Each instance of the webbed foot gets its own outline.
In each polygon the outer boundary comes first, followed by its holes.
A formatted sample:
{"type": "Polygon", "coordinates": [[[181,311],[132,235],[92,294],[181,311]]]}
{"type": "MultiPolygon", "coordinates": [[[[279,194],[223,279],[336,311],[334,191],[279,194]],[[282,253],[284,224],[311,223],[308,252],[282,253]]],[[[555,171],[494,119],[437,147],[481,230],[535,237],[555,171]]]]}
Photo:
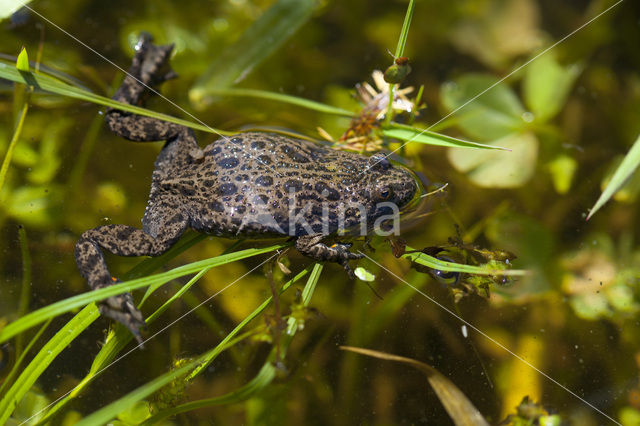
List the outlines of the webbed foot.
{"type": "Polygon", "coordinates": [[[351,279],[356,279],[355,275],[348,262],[351,260],[361,259],[365,255],[350,252],[351,243],[336,243],[330,246],[321,242],[325,235],[317,234],[319,235],[310,235],[298,237],[295,244],[297,250],[302,254],[318,261],[327,261],[339,263],[344,268],[351,279]]]}
{"type": "MultiPolygon", "coordinates": [[[[100,313],[121,323],[132,333],[140,345],[144,344],[140,329],[145,327],[145,323],[143,315],[136,307],[131,294],[129,292],[110,297],[101,302],[98,306],[100,313]]],[[[120,280],[114,279],[114,284],[121,282],[120,280]]]]}

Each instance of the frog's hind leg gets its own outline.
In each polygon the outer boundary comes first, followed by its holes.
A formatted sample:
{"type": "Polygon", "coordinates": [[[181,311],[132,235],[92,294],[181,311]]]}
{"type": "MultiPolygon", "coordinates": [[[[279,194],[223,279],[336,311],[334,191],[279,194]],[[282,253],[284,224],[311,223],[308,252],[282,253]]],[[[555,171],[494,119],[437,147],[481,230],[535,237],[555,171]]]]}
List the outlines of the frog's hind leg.
{"type": "Polygon", "coordinates": [[[318,261],[325,261],[336,262],[343,266],[351,279],[355,279],[355,275],[348,263],[349,260],[361,259],[365,255],[353,253],[349,251],[351,244],[338,243],[328,246],[320,241],[326,236],[320,234],[301,236],[296,239],[295,246],[298,251],[302,254],[318,261]]]}
{"type": "MultiPolygon", "coordinates": [[[[168,250],[179,238],[186,228],[188,222],[185,215],[177,213],[165,222],[164,232],[160,233],[155,237],[144,231],[130,226],[122,225],[107,225],[98,227],[83,233],[76,244],[75,251],[76,262],[82,275],[88,282],[91,289],[97,289],[118,283],[119,280],[111,276],[104,259],[101,248],[119,256],[157,256],[168,250]]],[[[141,344],[142,340],[140,329],[145,324],[142,314],[135,306],[130,292],[111,297],[100,303],[99,308],[101,313],[125,325],[141,344]]]]}
{"type": "MultiPolygon", "coordinates": [[[[114,100],[133,105],[142,105],[147,97],[154,93],[149,89],[156,87],[163,82],[177,76],[170,68],[168,63],[173,45],[156,46],[149,35],[143,33],[136,47],[136,53],[133,59],[132,64],[122,84],[113,97],[114,100]]],[[[106,113],[105,120],[112,131],[122,137],[130,140],[139,142],[168,140],[176,137],[187,128],[183,126],[159,120],[155,118],[147,117],[125,112],[117,109],[109,108],[106,113]]]]}

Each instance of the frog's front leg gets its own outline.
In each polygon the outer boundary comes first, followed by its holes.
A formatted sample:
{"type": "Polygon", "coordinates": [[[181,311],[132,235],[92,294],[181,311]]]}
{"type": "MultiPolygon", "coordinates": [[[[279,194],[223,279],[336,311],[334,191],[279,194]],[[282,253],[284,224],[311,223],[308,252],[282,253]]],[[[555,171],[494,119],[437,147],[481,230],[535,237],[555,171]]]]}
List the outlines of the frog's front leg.
{"type": "MultiPolygon", "coordinates": [[[[105,249],[114,254],[122,256],[157,256],[168,250],[179,238],[186,228],[187,222],[186,217],[178,213],[168,220],[172,221],[155,237],[142,230],[127,225],[107,225],[98,227],[83,233],[76,244],[75,251],[76,262],[81,273],[92,289],[99,289],[120,282],[110,274],[100,248],[105,249]]],[[[135,306],[130,292],[107,298],[99,306],[100,313],[123,324],[129,329],[139,342],[143,342],[139,329],[145,325],[142,314],[135,306]]]]}
{"type": "Polygon", "coordinates": [[[351,279],[355,279],[355,275],[348,263],[349,260],[361,259],[365,256],[362,254],[351,253],[349,250],[351,244],[338,243],[328,246],[320,241],[326,236],[320,234],[301,236],[296,239],[295,246],[298,251],[302,254],[318,261],[325,261],[336,262],[343,266],[351,279]]]}

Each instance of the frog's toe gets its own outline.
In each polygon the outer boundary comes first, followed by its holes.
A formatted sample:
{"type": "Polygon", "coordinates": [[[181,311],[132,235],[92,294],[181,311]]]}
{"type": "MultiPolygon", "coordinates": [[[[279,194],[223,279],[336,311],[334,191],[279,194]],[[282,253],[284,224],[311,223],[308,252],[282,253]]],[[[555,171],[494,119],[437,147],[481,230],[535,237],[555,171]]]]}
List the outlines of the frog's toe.
{"type": "Polygon", "coordinates": [[[133,299],[130,293],[122,294],[110,297],[102,302],[99,306],[100,313],[119,322],[129,329],[140,345],[143,341],[140,329],[145,326],[145,321],[140,311],[134,306],[133,299]]]}
{"type": "Polygon", "coordinates": [[[355,280],[356,276],[349,264],[349,260],[355,260],[363,258],[364,256],[363,254],[350,252],[349,250],[352,245],[351,243],[336,243],[329,248],[336,250],[337,257],[336,261],[343,266],[348,275],[350,279],[355,280]]]}
{"type": "Polygon", "coordinates": [[[337,253],[338,259],[344,261],[360,259],[364,257],[364,255],[360,253],[354,253],[349,251],[353,243],[336,243],[331,246],[330,249],[335,249],[337,253]]]}

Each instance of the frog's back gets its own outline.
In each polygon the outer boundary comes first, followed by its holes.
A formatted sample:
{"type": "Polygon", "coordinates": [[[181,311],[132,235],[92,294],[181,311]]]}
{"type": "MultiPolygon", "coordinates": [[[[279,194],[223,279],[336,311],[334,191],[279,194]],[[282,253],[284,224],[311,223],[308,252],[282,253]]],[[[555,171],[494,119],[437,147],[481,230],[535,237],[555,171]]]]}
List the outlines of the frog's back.
{"type": "MultiPolygon", "coordinates": [[[[194,190],[189,193],[189,207],[192,227],[197,230],[218,235],[235,236],[270,237],[278,235],[304,235],[314,233],[328,234],[336,231],[338,227],[338,208],[347,209],[352,205],[361,204],[363,195],[354,190],[353,185],[362,176],[367,164],[367,157],[336,150],[310,142],[267,133],[244,133],[225,139],[220,139],[204,148],[204,158],[192,171],[182,172],[180,179],[188,184],[195,182],[194,190]],[[323,208],[329,211],[323,220],[323,208]],[[298,218],[290,227],[290,218],[298,218]]],[[[347,213],[346,227],[355,223],[347,213]]]]}

